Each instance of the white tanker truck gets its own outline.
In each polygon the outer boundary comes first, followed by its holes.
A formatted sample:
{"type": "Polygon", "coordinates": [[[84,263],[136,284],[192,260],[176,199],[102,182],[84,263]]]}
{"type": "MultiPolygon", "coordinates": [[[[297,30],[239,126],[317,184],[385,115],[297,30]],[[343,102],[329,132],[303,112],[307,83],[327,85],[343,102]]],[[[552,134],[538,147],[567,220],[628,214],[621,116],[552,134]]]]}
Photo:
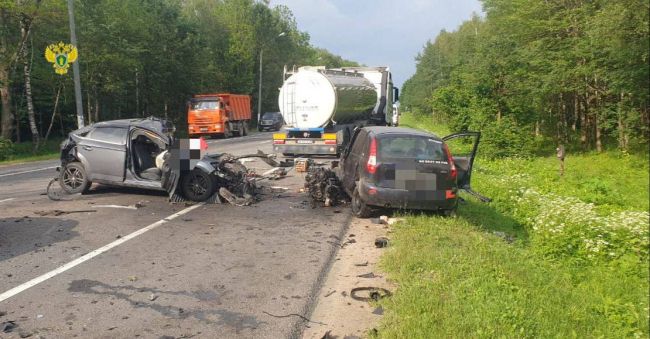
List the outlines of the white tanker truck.
{"type": "Polygon", "coordinates": [[[398,100],[398,89],[393,87],[391,74],[388,67],[350,67],[335,69],[326,69],[322,67],[306,66],[290,72],[285,71],[284,82],[280,90],[278,101],[280,110],[287,127],[279,133],[273,135],[274,151],[286,155],[337,155],[346,146],[354,127],[368,125],[388,125],[392,123],[393,103],[398,100]]]}

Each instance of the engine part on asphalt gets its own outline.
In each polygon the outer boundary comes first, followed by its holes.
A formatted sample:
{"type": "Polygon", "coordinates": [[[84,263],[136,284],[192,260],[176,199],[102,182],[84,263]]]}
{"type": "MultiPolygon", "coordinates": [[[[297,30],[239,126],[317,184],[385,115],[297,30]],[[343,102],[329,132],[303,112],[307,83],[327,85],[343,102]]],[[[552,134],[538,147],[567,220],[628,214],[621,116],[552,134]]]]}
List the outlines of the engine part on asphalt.
{"type": "Polygon", "coordinates": [[[346,199],[347,195],[343,191],[341,182],[335,173],[332,169],[312,166],[309,169],[305,179],[305,187],[307,190],[311,200],[312,207],[316,207],[318,202],[322,202],[326,207],[335,206],[346,199]]]}
{"type": "Polygon", "coordinates": [[[383,248],[388,247],[389,243],[389,239],[384,237],[379,237],[377,238],[376,238],[374,243],[377,248],[383,248]]]}
{"type": "Polygon", "coordinates": [[[389,297],[391,296],[391,292],[384,288],[374,287],[358,287],[352,289],[350,293],[351,298],[360,301],[377,301],[383,298],[389,297]],[[360,296],[361,292],[366,292],[368,296],[360,296]]]}

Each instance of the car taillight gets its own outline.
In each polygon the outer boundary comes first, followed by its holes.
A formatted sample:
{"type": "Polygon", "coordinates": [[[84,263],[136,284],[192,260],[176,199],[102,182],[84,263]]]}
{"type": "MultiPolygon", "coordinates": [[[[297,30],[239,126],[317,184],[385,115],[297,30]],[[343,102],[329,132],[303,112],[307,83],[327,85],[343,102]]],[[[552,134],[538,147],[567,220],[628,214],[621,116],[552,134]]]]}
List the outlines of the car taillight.
{"type": "Polygon", "coordinates": [[[285,144],[285,140],[273,140],[273,144],[285,144]]]}
{"type": "Polygon", "coordinates": [[[454,180],[457,178],[457,170],[454,163],[453,158],[449,149],[447,145],[445,144],[443,144],[444,149],[447,155],[448,160],[450,167],[450,177],[453,181],[454,180]]]}
{"type": "Polygon", "coordinates": [[[373,137],[370,142],[369,151],[369,155],[368,160],[366,166],[367,172],[370,174],[375,174],[377,167],[377,148],[376,139],[373,137]]]}

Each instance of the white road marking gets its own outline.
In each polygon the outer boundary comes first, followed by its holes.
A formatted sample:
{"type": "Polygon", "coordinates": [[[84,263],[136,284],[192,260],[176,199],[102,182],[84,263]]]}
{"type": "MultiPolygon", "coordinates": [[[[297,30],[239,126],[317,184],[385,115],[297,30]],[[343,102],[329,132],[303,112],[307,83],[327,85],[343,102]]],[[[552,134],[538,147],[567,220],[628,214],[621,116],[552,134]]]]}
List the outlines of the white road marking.
{"type": "Polygon", "coordinates": [[[263,144],[270,143],[270,140],[264,140],[264,141],[257,143],[259,144],[263,144]]]}
{"type": "Polygon", "coordinates": [[[51,271],[0,294],[0,302],[8,299],[26,290],[81,264],[97,256],[134,238],[160,226],[161,225],[204,205],[204,203],[200,203],[189,207],[149,225],[104,246],[86,254],[51,271]]]}
{"type": "Polygon", "coordinates": [[[16,199],[14,198],[8,198],[6,199],[0,200],[0,204],[1,203],[9,201],[16,199]]]}
{"type": "Polygon", "coordinates": [[[52,167],[47,167],[39,169],[25,171],[10,173],[4,174],[0,174],[0,177],[23,174],[46,170],[55,168],[58,166],[50,166],[52,167]]]}

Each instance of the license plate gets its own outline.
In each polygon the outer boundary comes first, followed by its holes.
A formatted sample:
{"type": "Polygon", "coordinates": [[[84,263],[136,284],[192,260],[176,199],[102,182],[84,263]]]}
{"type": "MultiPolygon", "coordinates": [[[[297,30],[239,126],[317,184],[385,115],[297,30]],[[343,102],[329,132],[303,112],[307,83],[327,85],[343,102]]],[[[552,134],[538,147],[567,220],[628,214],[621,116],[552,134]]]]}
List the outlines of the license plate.
{"type": "Polygon", "coordinates": [[[297,140],[297,143],[300,144],[312,144],[313,142],[313,140],[297,140]]]}
{"type": "Polygon", "coordinates": [[[207,132],[208,130],[208,129],[204,127],[205,128],[200,128],[200,131],[203,132],[207,132]]]}

